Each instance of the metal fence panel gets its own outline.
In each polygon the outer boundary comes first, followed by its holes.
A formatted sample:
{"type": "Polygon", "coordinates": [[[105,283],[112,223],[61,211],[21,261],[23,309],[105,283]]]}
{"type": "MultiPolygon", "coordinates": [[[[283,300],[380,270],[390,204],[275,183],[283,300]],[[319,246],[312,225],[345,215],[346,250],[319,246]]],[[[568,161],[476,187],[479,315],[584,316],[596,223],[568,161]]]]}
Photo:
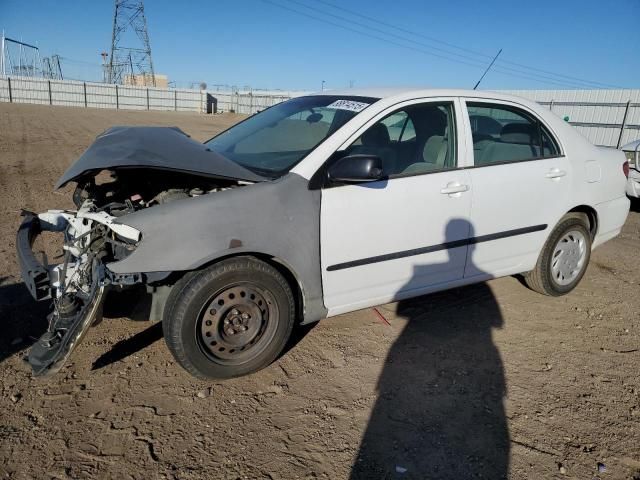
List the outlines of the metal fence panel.
{"type": "Polygon", "coordinates": [[[537,102],[551,109],[554,113],[562,118],[568,117],[568,121],[582,134],[594,144],[613,147],[621,146],[634,140],[640,138],[640,89],[619,89],[617,90],[516,90],[504,92],[524,97],[537,102]]]}
{"type": "MultiPolygon", "coordinates": [[[[216,112],[234,112],[244,114],[253,114],[278,103],[308,93],[301,91],[235,89],[217,90],[168,89],[138,86],[127,86],[98,83],[26,77],[0,76],[0,102],[43,104],[95,108],[194,112],[207,112],[207,95],[212,96],[216,100],[216,112]]],[[[640,90],[621,90],[513,90],[504,92],[524,97],[542,104],[562,118],[568,117],[569,123],[594,144],[616,147],[640,138],[640,90]]]]}
{"type": "Polygon", "coordinates": [[[167,89],[139,86],[127,86],[99,83],[26,77],[0,76],[0,102],[28,103],[95,108],[146,110],[161,110],[184,111],[201,113],[206,111],[206,91],[182,89],[167,89]]]}

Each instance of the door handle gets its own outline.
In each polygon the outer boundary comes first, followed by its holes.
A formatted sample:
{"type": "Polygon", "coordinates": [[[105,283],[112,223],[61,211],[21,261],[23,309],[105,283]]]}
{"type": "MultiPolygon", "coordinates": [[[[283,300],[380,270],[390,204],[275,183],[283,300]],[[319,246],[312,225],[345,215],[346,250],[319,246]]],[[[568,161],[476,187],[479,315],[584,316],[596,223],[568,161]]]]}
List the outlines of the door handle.
{"type": "Polygon", "coordinates": [[[469,186],[461,184],[457,182],[451,182],[445,187],[440,190],[440,193],[450,195],[459,194],[465,192],[469,190],[469,186]]]}
{"type": "Polygon", "coordinates": [[[552,169],[548,171],[545,175],[546,178],[553,179],[560,178],[566,176],[567,172],[556,168],[552,168],[552,169]]]}

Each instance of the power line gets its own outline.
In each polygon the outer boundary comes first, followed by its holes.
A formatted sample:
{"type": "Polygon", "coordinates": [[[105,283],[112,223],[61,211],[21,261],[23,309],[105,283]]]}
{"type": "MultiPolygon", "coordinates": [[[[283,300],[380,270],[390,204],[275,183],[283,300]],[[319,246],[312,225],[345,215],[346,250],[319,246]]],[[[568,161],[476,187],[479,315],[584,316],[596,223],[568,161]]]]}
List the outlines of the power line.
{"type": "MultiPolygon", "coordinates": [[[[409,48],[444,59],[472,66],[486,68],[486,62],[493,57],[462,47],[425,35],[405,29],[360,13],[333,4],[325,0],[317,0],[330,7],[384,26],[438,43],[470,54],[474,57],[419,42],[406,37],[337,15],[330,13],[295,0],[288,1],[324,15],[371,30],[429,49],[428,51],[393,42],[387,38],[382,39],[367,32],[363,32],[341,24],[337,24],[329,20],[305,13],[295,9],[269,1],[267,2],[298,14],[367,36],[391,43],[404,48],[409,48]],[[459,57],[454,59],[450,56],[459,57]]],[[[496,63],[495,71],[503,74],[549,84],[582,88],[588,87],[593,88],[606,86],[611,88],[616,86],[581,79],[539,69],[514,62],[499,59],[496,63]],[[539,71],[549,75],[543,75],[505,66],[501,63],[508,63],[528,70],[539,71]],[[573,81],[562,80],[566,78],[573,81]]]]}
{"type": "MultiPolygon", "coordinates": [[[[471,62],[480,62],[481,68],[485,68],[486,64],[484,59],[482,60],[459,53],[450,52],[441,48],[429,45],[374,27],[343,17],[329,13],[296,0],[287,0],[290,2],[331,17],[336,18],[342,21],[357,25],[369,30],[373,29],[374,31],[397,38],[403,41],[418,45],[429,50],[434,50],[438,51],[440,55],[452,55],[471,62]]],[[[499,69],[493,69],[499,72],[508,75],[519,76],[526,79],[540,81],[538,80],[551,81],[562,86],[569,86],[583,88],[585,87],[582,85],[568,82],[564,80],[519,70],[507,67],[502,67],[499,69]],[[507,71],[517,74],[508,73],[507,71]]],[[[585,85],[594,88],[587,83],[585,85]]],[[[489,57],[491,60],[493,57],[489,57]]]]}
{"type": "MultiPolygon", "coordinates": [[[[406,29],[358,12],[340,6],[326,0],[317,0],[317,1],[337,10],[386,26],[402,32],[422,38],[458,50],[489,59],[493,56],[467,48],[456,45],[425,34],[406,29]]],[[[571,76],[534,67],[505,59],[500,59],[495,63],[502,64],[507,64],[559,77],[570,80],[578,81],[582,83],[587,83],[604,87],[620,88],[619,86],[595,81],[581,79],[577,77],[571,76]]]]}
{"type": "MultiPolygon", "coordinates": [[[[587,87],[592,88],[600,88],[603,86],[614,86],[566,76],[552,72],[546,72],[554,77],[551,77],[501,65],[493,70],[504,74],[537,81],[544,80],[546,84],[550,81],[557,85],[583,88],[587,87]],[[569,82],[560,77],[570,78],[573,81],[569,82]]],[[[469,61],[481,61],[484,67],[486,59],[491,59],[493,57],[445,42],[440,41],[431,37],[407,30],[353,11],[335,6],[333,7],[387,26],[418,36],[447,45],[454,48],[471,53],[473,55],[483,57],[481,60],[458,53],[448,51],[442,48],[429,45],[379,29],[375,29],[384,34],[391,35],[404,41],[414,43],[427,48],[437,50],[444,54],[457,56],[469,61]]],[[[347,22],[353,23],[354,21],[350,19],[333,15],[295,0],[289,0],[289,1],[305,7],[347,22]]],[[[529,70],[541,70],[507,61],[507,63],[518,65],[529,70]]],[[[369,29],[375,27],[356,22],[359,26],[369,29]]],[[[333,4],[324,0],[319,0],[330,6],[333,4]]],[[[500,59],[498,63],[503,62],[500,59]]]]}
{"type": "MultiPolygon", "coordinates": [[[[390,32],[346,18],[342,16],[336,15],[306,4],[296,0],[283,0],[289,2],[330,17],[352,24],[387,35],[401,40],[407,42],[412,43],[446,54],[455,56],[473,62],[483,63],[483,61],[469,56],[457,53],[449,52],[443,49],[424,44],[390,32]]],[[[489,57],[490,60],[493,57],[489,57]]]]}
{"type": "MultiPolygon", "coordinates": [[[[448,58],[444,56],[406,45],[362,31],[318,17],[284,5],[279,4],[271,0],[263,0],[264,2],[309,18],[313,19],[359,34],[398,46],[405,48],[407,48],[448,60],[448,58]]],[[[481,67],[482,65],[475,63],[471,63],[460,60],[452,60],[457,62],[475,67],[481,67]]]]}
{"type": "MultiPolygon", "coordinates": [[[[477,63],[470,63],[470,62],[452,58],[409,45],[403,44],[381,37],[340,24],[334,22],[287,6],[276,3],[271,0],[262,0],[265,2],[278,7],[312,19],[332,25],[364,36],[376,39],[381,41],[425,54],[437,57],[446,60],[478,68],[485,68],[485,65],[477,63]]],[[[530,77],[506,72],[500,72],[508,75],[523,78],[528,80],[532,80],[547,84],[552,84],[564,87],[578,87],[575,85],[549,80],[543,81],[530,77]]],[[[580,86],[579,88],[584,88],[580,86]]]]}

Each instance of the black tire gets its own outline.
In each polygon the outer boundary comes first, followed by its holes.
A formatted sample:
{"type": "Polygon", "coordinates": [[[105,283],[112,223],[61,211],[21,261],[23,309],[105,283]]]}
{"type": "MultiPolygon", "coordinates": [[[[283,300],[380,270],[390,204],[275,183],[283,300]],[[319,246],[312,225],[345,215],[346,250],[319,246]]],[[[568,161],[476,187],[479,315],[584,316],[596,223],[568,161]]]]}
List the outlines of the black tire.
{"type": "Polygon", "coordinates": [[[204,379],[224,379],[248,374],[264,368],[274,361],[284,348],[291,334],[295,318],[295,304],[291,289],[285,278],[272,266],[253,257],[234,257],[215,264],[205,269],[187,274],[174,286],[168,298],[163,317],[163,331],[168,348],[181,366],[194,376],[204,379]]]}
{"type": "Polygon", "coordinates": [[[535,268],[524,275],[524,280],[529,288],[544,295],[559,296],[567,294],[576,287],[586,272],[590,258],[592,240],[587,216],[582,213],[569,213],[563,217],[550,234],[540,254],[535,268]],[[561,239],[571,232],[580,232],[584,239],[584,256],[576,275],[569,283],[563,284],[554,276],[553,269],[554,253],[561,239]]]}

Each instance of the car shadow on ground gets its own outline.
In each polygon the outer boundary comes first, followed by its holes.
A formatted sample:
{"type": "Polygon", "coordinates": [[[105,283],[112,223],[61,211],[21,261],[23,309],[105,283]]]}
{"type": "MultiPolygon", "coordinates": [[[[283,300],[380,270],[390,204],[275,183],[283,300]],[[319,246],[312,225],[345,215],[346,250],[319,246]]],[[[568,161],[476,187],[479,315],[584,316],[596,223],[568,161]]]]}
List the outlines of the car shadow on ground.
{"type": "MultiPolygon", "coordinates": [[[[497,301],[486,282],[399,302],[396,315],[407,320],[405,327],[390,349],[377,384],[378,395],[351,472],[351,479],[386,478],[411,478],[452,479],[481,478],[500,479],[508,476],[510,441],[504,405],[505,377],[501,356],[492,339],[492,330],[503,326],[503,319],[497,301]]],[[[413,278],[418,278],[441,264],[415,267],[413,278]]]]}
{"type": "MultiPolygon", "coordinates": [[[[95,360],[92,365],[92,370],[100,369],[124,359],[148,347],[163,338],[162,322],[157,322],[131,337],[118,342],[108,351],[95,360]]],[[[148,320],[150,309],[150,298],[143,289],[132,289],[125,292],[116,293],[112,292],[105,302],[105,309],[103,313],[105,319],[125,317],[137,321],[148,320]]],[[[306,325],[296,325],[287,343],[278,358],[284,356],[292,349],[315,327],[316,323],[306,325]]]]}
{"type": "Polygon", "coordinates": [[[49,302],[36,302],[31,296],[24,283],[8,283],[8,277],[0,277],[0,328],[2,332],[0,336],[0,363],[12,355],[27,349],[47,330],[47,315],[50,310],[49,302]]]}
{"type": "Polygon", "coordinates": [[[630,198],[630,202],[631,202],[630,206],[630,210],[633,212],[640,213],[640,199],[636,198],[630,198]]]}
{"type": "MultiPolygon", "coordinates": [[[[6,277],[0,277],[0,327],[3,333],[0,337],[0,363],[12,355],[24,351],[25,355],[28,350],[46,330],[48,325],[47,316],[51,309],[50,301],[36,302],[31,296],[23,282],[8,284],[6,277]]],[[[103,321],[124,318],[134,321],[148,321],[151,301],[150,297],[143,289],[133,288],[122,292],[109,292],[105,301],[103,313],[103,321]]],[[[95,360],[92,365],[92,370],[97,370],[118,362],[150,346],[163,338],[162,322],[153,322],[148,327],[128,338],[115,343],[110,349],[95,360]]],[[[288,342],[280,356],[284,356],[302,340],[317,324],[307,325],[296,325],[288,342]]]]}

